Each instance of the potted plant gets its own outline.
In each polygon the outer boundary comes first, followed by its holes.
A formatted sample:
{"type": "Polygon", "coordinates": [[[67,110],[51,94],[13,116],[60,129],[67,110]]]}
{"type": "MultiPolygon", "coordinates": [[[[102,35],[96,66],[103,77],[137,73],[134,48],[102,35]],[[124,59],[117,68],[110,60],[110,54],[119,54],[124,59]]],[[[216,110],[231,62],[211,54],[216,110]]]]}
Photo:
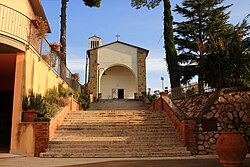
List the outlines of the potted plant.
{"type": "Polygon", "coordinates": [[[37,117],[38,113],[43,110],[44,106],[44,101],[41,95],[39,94],[34,94],[32,90],[30,90],[28,96],[25,95],[23,98],[22,105],[23,110],[22,115],[22,121],[25,122],[34,122],[37,117]]]}
{"type": "Polygon", "coordinates": [[[48,29],[48,25],[47,21],[45,21],[42,17],[38,16],[37,15],[36,20],[33,20],[31,21],[34,26],[36,29],[36,36],[40,39],[44,39],[46,36],[48,29]]]}
{"type": "Polygon", "coordinates": [[[78,100],[81,104],[81,107],[84,109],[82,110],[87,110],[89,108],[90,102],[90,98],[88,94],[86,93],[88,92],[84,92],[82,93],[81,93],[78,99],[78,100]]]}
{"type": "Polygon", "coordinates": [[[79,81],[80,77],[79,78],[79,73],[76,73],[72,74],[73,78],[77,81],[79,81]]]}
{"type": "Polygon", "coordinates": [[[38,20],[31,20],[32,23],[35,28],[38,29],[39,27],[39,25],[38,20]]]}
{"type": "Polygon", "coordinates": [[[220,162],[225,167],[234,167],[232,166],[238,167],[242,166],[244,161],[246,157],[247,151],[247,146],[245,141],[242,137],[238,132],[222,132],[219,138],[216,143],[216,150],[218,154],[220,162]]]}
{"type": "Polygon", "coordinates": [[[51,51],[52,52],[57,52],[57,54],[60,50],[60,47],[62,47],[61,43],[59,43],[57,44],[56,42],[52,42],[50,43],[51,51]]]}
{"type": "Polygon", "coordinates": [[[225,167],[233,167],[233,166],[237,167],[242,166],[247,154],[247,146],[245,141],[241,135],[240,134],[242,127],[244,127],[246,123],[242,120],[244,118],[240,117],[236,117],[238,118],[232,118],[230,124],[230,120],[225,128],[226,129],[223,133],[222,131],[221,134],[216,143],[216,150],[218,154],[220,162],[225,167]]]}

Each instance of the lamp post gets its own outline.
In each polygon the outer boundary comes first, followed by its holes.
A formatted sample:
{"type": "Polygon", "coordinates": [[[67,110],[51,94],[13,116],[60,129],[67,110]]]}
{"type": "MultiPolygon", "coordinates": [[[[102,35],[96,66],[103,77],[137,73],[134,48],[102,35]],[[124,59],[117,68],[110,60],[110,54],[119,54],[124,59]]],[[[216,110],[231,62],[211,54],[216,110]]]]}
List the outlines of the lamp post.
{"type": "Polygon", "coordinates": [[[162,92],[164,92],[164,77],[161,77],[162,83],[162,92]]]}
{"type": "Polygon", "coordinates": [[[105,70],[104,68],[99,68],[98,66],[98,71],[97,84],[97,96],[99,97],[97,97],[99,101],[100,97],[100,88],[99,90],[100,84],[100,80],[99,79],[100,75],[100,71],[103,70],[103,72],[104,70],[103,75],[106,75],[105,70]]]}

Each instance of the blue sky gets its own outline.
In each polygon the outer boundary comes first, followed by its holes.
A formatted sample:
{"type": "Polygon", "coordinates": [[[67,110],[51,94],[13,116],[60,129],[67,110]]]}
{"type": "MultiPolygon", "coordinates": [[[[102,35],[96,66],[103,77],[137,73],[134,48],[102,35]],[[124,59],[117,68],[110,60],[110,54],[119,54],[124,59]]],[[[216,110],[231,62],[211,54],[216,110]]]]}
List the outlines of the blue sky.
{"type": "MultiPolygon", "coordinates": [[[[162,36],[163,32],[163,23],[162,18],[163,8],[162,4],[153,10],[148,10],[146,7],[138,10],[130,6],[130,0],[103,0],[100,8],[90,8],[85,6],[82,0],[69,0],[67,10],[67,64],[69,68],[73,73],[78,72],[80,75],[80,82],[84,83],[85,58],[88,45],[88,39],[90,36],[97,35],[103,39],[103,44],[107,44],[116,40],[115,34],[120,34],[120,41],[128,43],[150,50],[147,60],[147,88],[157,89],[161,90],[161,77],[165,77],[164,86],[170,87],[168,73],[166,64],[163,58],[165,57],[163,45],[163,40],[162,36]]],[[[60,30],[60,16],[61,0],[40,0],[43,6],[49,22],[52,32],[51,34],[48,34],[47,38],[49,42],[59,42],[60,30]]],[[[243,19],[246,15],[250,13],[250,0],[225,0],[225,4],[235,4],[230,8],[231,14],[230,23],[236,24],[243,19]]],[[[182,0],[172,1],[172,9],[176,4],[180,4],[182,0]]],[[[181,20],[180,16],[173,13],[174,20],[181,20]]]]}

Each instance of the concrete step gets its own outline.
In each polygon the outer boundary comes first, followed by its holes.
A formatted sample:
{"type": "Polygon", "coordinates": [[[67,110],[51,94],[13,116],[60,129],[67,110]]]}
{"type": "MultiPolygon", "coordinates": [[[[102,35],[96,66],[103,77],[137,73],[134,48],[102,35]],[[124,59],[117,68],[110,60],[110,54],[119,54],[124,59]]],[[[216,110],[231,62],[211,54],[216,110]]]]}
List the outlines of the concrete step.
{"type": "Polygon", "coordinates": [[[118,110],[110,109],[112,110],[108,109],[110,110],[90,110],[92,111],[88,110],[84,111],[81,110],[70,112],[69,115],[74,114],[72,115],[77,114],[89,114],[106,115],[110,115],[114,114],[119,115],[126,115],[137,114],[141,115],[156,114],[163,114],[165,113],[161,111],[157,111],[141,110],[125,110],[127,109],[122,110],[118,110]]]}
{"type": "Polygon", "coordinates": [[[99,153],[65,153],[51,152],[41,153],[40,156],[42,158],[127,158],[146,157],[176,157],[185,156],[189,156],[191,155],[189,151],[177,152],[171,152],[161,151],[163,152],[157,151],[159,152],[126,152],[112,153],[108,152],[102,153],[104,152],[97,154],[99,153]]]}
{"type": "Polygon", "coordinates": [[[158,129],[151,129],[147,128],[141,129],[138,130],[138,128],[128,129],[123,128],[123,129],[118,131],[114,131],[114,128],[101,129],[93,128],[86,128],[86,130],[83,126],[81,129],[73,130],[75,129],[63,129],[57,130],[57,133],[55,134],[60,134],[64,133],[71,134],[77,133],[78,134],[93,134],[91,133],[102,134],[108,133],[117,134],[124,134],[139,135],[156,134],[162,134],[169,135],[169,133],[175,133],[175,131],[172,127],[168,128],[158,129]]]}
{"type": "Polygon", "coordinates": [[[48,148],[52,149],[55,148],[84,148],[82,147],[91,148],[133,148],[153,148],[170,147],[181,147],[181,145],[180,143],[175,141],[175,140],[167,140],[165,141],[160,143],[142,142],[138,142],[132,141],[134,142],[128,141],[108,141],[104,142],[94,141],[90,142],[86,141],[53,141],[49,143],[48,148]]]}
{"type": "Polygon", "coordinates": [[[62,141],[64,140],[77,141],[75,140],[84,141],[91,141],[89,140],[98,141],[123,141],[121,140],[136,141],[150,142],[159,141],[163,141],[169,139],[176,140],[176,138],[175,133],[169,133],[169,136],[163,135],[153,135],[135,136],[131,135],[123,136],[122,135],[120,136],[111,134],[107,135],[86,135],[88,134],[78,135],[74,134],[70,135],[71,134],[60,135],[56,134],[54,138],[51,140],[58,140],[62,141]]]}
{"type": "Polygon", "coordinates": [[[89,110],[103,110],[107,109],[124,110],[128,110],[141,109],[141,110],[145,109],[145,106],[142,101],[126,100],[103,100],[105,101],[94,102],[96,103],[91,103],[89,110]]]}
{"type": "Polygon", "coordinates": [[[58,127],[58,129],[67,128],[79,128],[77,129],[86,128],[99,128],[97,129],[103,128],[101,129],[108,128],[127,128],[131,129],[138,128],[146,128],[151,129],[149,128],[161,129],[171,127],[173,127],[174,126],[167,122],[162,123],[160,122],[150,122],[146,123],[134,122],[104,122],[106,123],[100,122],[95,122],[89,123],[83,122],[81,125],[81,122],[65,122],[63,124],[58,127]]]}
{"type": "Polygon", "coordinates": [[[114,147],[114,146],[123,147],[131,146],[131,147],[136,145],[137,146],[153,146],[151,147],[160,146],[165,146],[163,147],[172,146],[181,146],[180,142],[177,140],[169,139],[165,139],[161,141],[163,142],[155,142],[141,141],[123,140],[118,140],[117,138],[112,140],[98,140],[98,138],[97,138],[94,140],[88,140],[88,138],[84,139],[74,140],[55,140],[55,139],[49,142],[49,147],[64,147],[68,146],[72,147],[80,145],[83,146],[89,147],[100,146],[104,146],[106,145],[114,147]]]}
{"type": "Polygon", "coordinates": [[[114,147],[116,148],[110,147],[97,147],[93,148],[85,147],[81,147],[79,148],[49,148],[45,151],[52,152],[62,152],[79,153],[106,153],[104,152],[109,153],[107,152],[114,153],[121,153],[126,152],[130,153],[137,152],[183,152],[187,151],[185,147],[150,147],[134,147],[120,148],[114,147]]]}
{"type": "Polygon", "coordinates": [[[141,157],[164,156],[183,156],[190,155],[190,151],[186,151],[186,147],[183,148],[179,138],[176,134],[174,127],[163,111],[149,111],[134,109],[132,110],[109,110],[77,111],[69,113],[65,118],[60,126],[57,127],[56,132],[53,138],[49,143],[49,147],[45,153],[41,153],[41,157],[141,157]]]}

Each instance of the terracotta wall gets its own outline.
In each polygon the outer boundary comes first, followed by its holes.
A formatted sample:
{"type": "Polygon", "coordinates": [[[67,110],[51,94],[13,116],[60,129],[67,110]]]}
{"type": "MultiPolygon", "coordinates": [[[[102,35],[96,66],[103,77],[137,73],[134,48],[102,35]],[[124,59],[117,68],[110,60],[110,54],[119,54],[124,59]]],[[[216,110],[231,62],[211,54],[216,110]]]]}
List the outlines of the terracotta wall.
{"type": "Polygon", "coordinates": [[[57,126],[61,124],[64,118],[68,113],[72,111],[76,111],[80,109],[79,103],[74,99],[73,100],[73,96],[69,97],[70,103],[64,108],[59,112],[56,115],[50,122],[49,131],[49,139],[51,140],[54,136],[55,131],[57,127],[57,126]]]}
{"type": "Polygon", "coordinates": [[[53,70],[53,69],[46,64],[44,60],[37,55],[37,54],[30,50],[27,50],[25,56],[25,76],[24,81],[25,79],[25,86],[24,84],[25,90],[25,91],[27,94],[29,89],[33,89],[34,92],[44,94],[48,88],[53,88],[55,85],[57,88],[58,84],[63,83],[68,86],[53,70]]]}
{"type": "MultiPolygon", "coordinates": [[[[20,145],[19,136],[21,135],[19,129],[19,125],[21,121],[22,105],[22,98],[24,94],[27,94],[29,89],[32,89],[35,93],[39,93],[44,94],[48,88],[52,88],[63,82],[63,80],[45,63],[43,59],[39,58],[37,54],[30,49],[23,53],[17,53],[16,60],[16,65],[14,91],[14,99],[13,110],[12,123],[11,142],[11,146],[10,153],[26,152],[26,149],[22,147],[22,145],[26,146],[25,142],[20,145]]],[[[63,86],[68,86],[65,82],[63,86]]],[[[31,133],[33,132],[28,132],[31,133]]]]}
{"type": "Polygon", "coordinates": [[[18,154],[24,154],[28,156],[34,156],[35,146],[34,126],[34,123],[20,123],[18,127],[17,145],[18,147],[11,151],[18,154]]]}
{"type": "Polygon", "coordinates": [[[18,129],[17,142],[15,150],[12,150],[13,153],[23,154],[29,156],[36,156],[38,157],[40,153],[45,151],[45,150],[48,146],[48,142],[53,138],[56,128],[61,124],[64,118],[69,112],[73,112],[77,110],[79,110],[79,105],[71,96],[70,101],[70,103],[60,111],[58,112],[54,118],[52,118],[50,122],[41,122],[21,123],[19,124],[18,129]]]}
{"type": "Polygon", "coordinates": [[[182,144],[186,147],[189,152],[190,150],[192,154],[197,154],[197,146],[196,121],[194,120],[189,120],[181,119],[174,113],[172,109],[167,103],[164,98],[161,97],[152,105],[147,109],[152,110],[164,110],[168,116],[175,128],[177,133],[180,136],[182,144]]]}

